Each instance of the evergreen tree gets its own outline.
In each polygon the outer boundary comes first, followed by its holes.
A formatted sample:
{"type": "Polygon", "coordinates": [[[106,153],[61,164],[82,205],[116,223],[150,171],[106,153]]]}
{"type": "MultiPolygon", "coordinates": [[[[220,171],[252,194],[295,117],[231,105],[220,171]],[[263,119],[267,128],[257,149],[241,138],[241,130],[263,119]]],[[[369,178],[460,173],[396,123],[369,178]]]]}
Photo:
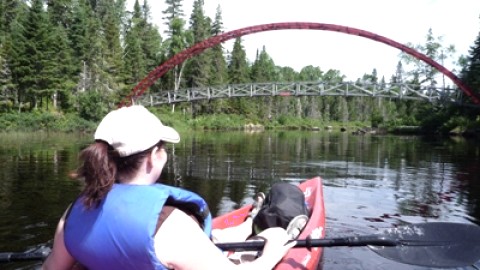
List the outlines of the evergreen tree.
{"type": "Polygon", "coordinates": [[[81,89],[95,91],[108,92],[112,90],[111,86],[112,82],[108,73],[107,63],[104,57],[104,52],[107,48],[105,39],[101,27],[101,22],[92,9],[92,12],[89,16],[88,20],[87,38],[86,44],[90,45],[89,49],[86,52],[86,54],[82,69],[81,78],[79,84],[81,89]]]}
{"type": "Polygon", "coordinates": [[[175,28],[174,23],[174,19],[182,18],[184,15],[182,7],[182,0],[166,0],[165,2],[167,6],[166,10],[163,11],[163,14],[165,14],[165,17],[161,18],[165,20],[165,25],[167,25],[167,30],[166,28],[165,32],[170,38],[173,34],[173,29],[175,28]]]}
{"type": "MultiPolygon", "coordinates": [[[[381,98],[369,98],[360,97],[353,99],[348,99],[349,107],[349,115],[351,116],[350,121],[364,121],[368,120],[367,117],[371,115],[370,109],[374,106],[376,111],[380,111],[381,103],[382,102],[381,98]],[[376,100],[379,103],[375,103],[376,100]]],[[[364,88],[368,89],[370,91],[378,91],[378,79],[377,70],[374,68],[370,74],[364,74],[362,77],[357,83],[362,84],[364,88]]],[[[371,117],[377,118],[381,118],[380,114],[378,113],[371,117]]]]}
{"type": "MultiPolygon", "coordinates": [[[[230,84],[241,84],[249,82],[249,68],[246,56],[246,53],[241,43],[241,37],[236,38],[234,43],[232,52],[230,56],[230,61],[228,64],[228,72],[229,76],[230,84]]],[[[232,109],[232,113],[248,115],[252,115],[256,113],[252,105],[250,98],[238,98],[236,99],[229,99],[229,104],[232,109]]]]}
{"type": "MultiPolygon", "coordinates": [[[[345,104],[339,104],[340,102],[339,98],[335,97],[325,97],[324,100],[325,100],[322,113],[324,121],[339,121],[343,118],[338,115],[342,115],[341,111],[344,107],[342,106],[345,104]]],[[[346,77],[338,70],[329,69],[322,76],[323,80],[322,81],[329,84],[333,84],[342,83],[346,77]]]]}
{"type": "Polygon", "coordinates": [[[125,50],[124,65],[126,76],[126,82],[128,86],[133,86],[137,82],[141,80],[146,74],[146,61],[145,56],[143,52],[142,45],[142,37],[145,24],[146,23],[143,18],[142,11],[141,7],[138,0],[136,0],[134,4],[133,12],[132,17],[126,31],[125,42],[125,50]]]}
{"type": "MultiPolygon", "coordinates": [[[[210,75],[208,79],[208,85],[215,87],[215,86],[224,85],[228,83],[228,74],[227,63],[224,54],[224,49],[222,44],[218,44],[210,49],[211,63],[210,65],[211,71],[210,75]]],[[[220,35],[223,31],[223,24],[221,10],[220,6],[217,6],[215,18],[211,26],[211,36],[220,35]]],[[[224,113],[228,111],[227,104],[229,100],[223,99],[211,100],[207,111],[214,113],[224,113]]]]}
{"type": "Polygon", "coordinates": [[[275,66],[274,62],[268,54],[264,45],[260,53],[257,52],[257,57],[253,64],[251,68],[251,78],[253,82],[273,82],[277,80],[275,66]]]}
{"type": "MultiPolygon", "coordinates": [[[[222,85],[228,83],[228,72],[226,60],[224,56],[224,49],[221,43],[212,48],[212,72],[209,83],[211,85],[222,85]]],[[[216,10],[215,20],[212,25],[212,29],[211,34],[213,36],[221,34],[223,31],[223,26],[221,9],[219,5],[216,10]]]]}
{"type": "MultiPolygon", "coordinates": [[[[283,115],[285,116],[289,115],[293,115],[292,113],[295,106],[295,102],[297,102],[297,97],[276,97],[274,104],[275,116],[279,117],[283,115]]],[[[286,83],[287,82],[296,82],[298,78],[298,73],[293,68],[289,67],[284,67],[276,66],[276,73],[278,77],[277,81],[286,83]]],[[[292,86],[292,90],[296,90],[292,86]]]]}
{"type": "MultiPolygon", "coordinates": [[[[170,58],[179,53],[185,49],[189,43],[188,42],[189,36],[188,38],[189,33],[184,30],[185,23],[183,19],[179,18],[172,19],[172,34],[170,38],[166,41],[168,48],[166,56],[170,58]]],[[[186,62],[185,61],[179,65],[175,66],[172,73],[173,77],[173,80],[169,82],[168,87],[173,88],[175,92],[180,88],[182,81],[184,69],[186,62]]]]}
{"type": "Polygon", "coordinates": [[[480,31],[469,51],[469,55],[466,60],[465,67],[461,73],[461,77],[464,82],[468,85],[477,96],[480,96],[480,31]]]}
{"type": "Polygon", "coordinates": [[[123,49],[120,42],[120,36],[125,9],[124,4],[125,0],[104,0],[97,2],[97,13],[100,17],[102,28],[102,33],[104,37],[104,42],[106,47],[103,51],[104,68],[106,72],[108,72],[113,89],[118,89],[118,83],[120,83],[122,79],[120,76],[121,73],[123,49]]]}
{"type": "MultiPolygon", "coordinates": [[[[165,61],[183,50],[188,46],[189,34],[184,28],[185,26],[185,22],[183,18],[184,14],[182,8],[182,0],[166,0],[167,8],[163,12],[166,16],[164,17],[165,23],[168,27],[165,33],[167,33],[167,38],[164,44],[165,56],[165,61]]],[[[164,75],[165,88],[175,90],[173,91],[178,91],[183,81],[182,80],[186,62],[183,63],[174,67],[171,71],[164,75]]]]}
{"type": "Polygon", "coordinates": [[[150,8],[146,0],[145,0],[142,9],[143,18],[144,26],[143,44],[142,48],[145,56],[146,62],[146,67],[147,73],[157,67],[161,63],[163,51],[162,50],[162,38],[159,32],[157,27],[151,22],[150,13],[150,8]]]}
{"type": "Polygon", "coordinates": [[[75,67],[72,61],[71,51],[66,31],[63,26],[59,25],[52,27],[53,31],[48,40],[48,59],[45,68],[45,73],[48,78],[47,80],[48,84],[46,87],[47,92],[52,95],[52,99],[54,108],[57,108],[57,101],[59,101],[61,108],[65,111],[72,109],[72,97],[75,87],[74,75],[75,67]]]}
{"type": "Polygon", "coordinates": [[[61,26],[66,29],[70,27],[72,23],[73,17],[73,0],[46,0],[47,4],[47,9],[49,14],[49,18],[52,24],[61,26]]]}
{"type": "Polygon", "coordinates": [[[23,97],[26,90],[19,87],[20,81],[23,77],[25,70],[23,65],[27,60],[28,55],[25,54],[25,30],[24,25],[26,21],[29,7],[24,2],[16,0],[2,0],[0,3],[0,8],[2,12],[0,14],[0,53],[2,56],[2,66],[0,67],[2,75],[2,85],[1,87],[4,94],[9,96],[8,98],[13,101],[14,106],[19,104],[19,96],[23,97]]]}
{"type": "Polygon", "coordinates": [[[6,54],[5,45],[0,43],[0,107],[4,111],[3,107],[5,106],[9,107],[14,104],[11,99],[14,95],[14,86],[12,78],[12,74],[9,66],[7,61],[6,54]]]}
{"type": "MultiPolygon", "coordinates": [[[[252,82],[258,83],[265,82],[275,82],[277,79],[275,72],[276,71],[274,62],[266,51],[265,45],[262,50],[259,54],[257,50],[257,55],[255,60],[251,68],[251,78],[252,82]]],[[[273,100],[271,96],[267,97],[262,97],[255,101],[257,108],[258,115],[267,118],[272,118],[275,113],[274,111],[273,100]]]]}
{"type": "Polygon", "coordinates": [[[245,51],[241,42],[241,38],[239,37],[235,39],[235,40],[230,58],[230,61],[228,65],[228,71],[230,83],[234,84],[239,83],[245,83],[249,82],[249,69],[245,51]]]}
{"type": "Polygon", "coordinates": [[[84,64],[87,58],[87,52],[90,48],[90,44],[88,44],[88,40],[90,17],[93,13],[89,5],[86,0],[78,0],[73,3],[72,12],[72,21],[71,26],[67,28],[68,32],[68,37],[70,41],[70,46],[72,49],[72,54],[73,60],[76,64],[76,74],[80,74],[83,70],[84,64]]]}
{"type": "Polygon", "coordinates": [[[25,45],[25,54],[26,56],[20,64],[23,66],[22,70],[23,75],[20,81],[20,88],[25,89],[29,100],[32,102],[31,106],[36,108],[42,102],[44,97],[49,97],[52,93],[48,90],[49,86],[48,62],[50,57],[49,52],[49,35],[53,33],[53,30],[50,24],[45,11],[44,12],[43,0],[33,0],[29,11],[28,18],[25,24],[25,36],[26,40],[25,45]]]}
{"type": "Polygon", "coordinates": [[[336,110],[335,119],[336,121],[340,121],[345,123],[349,121],[349,111],[348,106],[347,97],[343,96],[338,96],[340,97],[336,97],[337,103],[333,105],[338,109],[336,110]]]}
{"type": "MultiPolygon", "coordinates": [[[[170,37],[162,44],[163,46],[162,50],[166,53],[162,55],[162,62],[166,61],[178,53],[182,51],[188,46],[189,42],[192,38],[188,31],[185,31],[184,26],[185,26],[185,22],[182,18],[178,17],[179,18],[173,18],[170,24],[170,37]]],[[[161,82],[162,88],[176,92],[180,89],[181,86],[185,87],[183,77],[185,66],[187,61],[183,61],[181,64],[177,65],[167,73],[163,75],[161,82]]],[[[172,113],[175,109],[175,103],[172,106],[172,113]]]]}
{"type": "Polygon", "coordinates": [[[79,92],[83,92],[90,88],[92,82],[91,79],[92,53],[91,51],[93,42],[101,37],[96,36],[92,37],[91,34],[97,34],[95,28],[97,25],[94,18],[95,18],[94,13],[88,0],[78,0],[73,3],[72,12],[72,25],[67,29],[70,42],[70,46],[72,50],[72,61],[74,64],[74,78],[72,78],[76,83],[76,88],[79,92]]]}
{"type": "MultiPolygon", "coordinates": [[[[195,56],[189,60],[186,69],[187,86],[192,88],[199,87],[205,87],[209,85],[212,62],[212,49],[206,49],[205,51],[195,56]]],[[[211,20],[204,15],[204,0],[195,0],[193,3],[193,8],[190,20],[190,27],[189,31],[191,34],[191,45],[196,44],[210,37],[211,31],[211,20]]],[[[194,116],[203,112],[212,113],[212,108],[207,101],[200,101],[191,104],[191,109],[194,116]]]]}
{"type": "Polygon", "coordinates": [[[0,3],[0,44],[4,43],[10,30],[10,26],[12,22],[16,20],[17,16],[21,13],[26,11],[28,8],[24,2],[19,0],[1,0],[0,3]]]}
{"type": "MultiPolygon", "coordinates": [[[[200,54],[195,56],[189,60],[188,67],[188,72],[186,76],[189,78],[188,85],[190,87],[197,87],[208,86],[210,74],[211,74],[211,50],[207,48],[207,50],[200,54]]],[[[203,8],[204,2],[203,0],[195,0],[193,4],[193,8],[192,13],[190,20],[190,31],[193,37],[192,44],[196,44],[206,39],[210,36],[210,29],[209,20],[205,17],[203,8]]]]}
{"type": "Polygon", "coordinates": [[[395,82],[398,83],[403,83],[404,79],[403,80],[404,74],[403,66],[401,61],[399,61],[397,65],[397,68],[395,74],[395,82]]]}
{"type": "Polygon", "coordinates": [[[75,63],[72,57],[73,52],[71,49],[66,28],[71,26],[73,21],[72,3],[71,0],[62,0],[60,1],[48,1],[47,10],[48,16],[53,32],[49,35],[48,42],[48,57],[46,69],[49,83],[48,88],[50,93],[53,93],[53,105],[56,109],[58,99],[60,99],[60,104],[65,111],[72,107],[71,100],[75,84],[74,82],[75,72],[75,63]]]}
{"type": "MultiPolygon", "coordinates": [[[[296,113],[297,117],[311,117],[315,118],[319,117],[320,113],[318,111],[317,97],[300,97],[302,98],[297,98],[295,107],[296,109],[296,113]]],[[[301,69],[299,76],[300,81],[322,81],[323,73],[319,67],[315,67],[310,65],[301,69]]]]}
{"type": "MultiPolygon", "coordinates": [[[[77,86],[80,91],[98,91],[106,102],[111,102],[111,99],[118,89],[122,88],[121,83],[121,62],[120,62],[123,49],[118,47],[119,37],[119,33],[115,35],[111,29],[115,28],[120,29],[119,25],[113,25],[114,21],[120,21],[118,6],[106,6],[107,1],[90,1],[85,4],[84,10],[81,2],[79,8],[80,14],[74,18],[82,19],[85,18],[86,28],[78,28],[79,32],[76,32],[78,38],[82,39],[83,35],[82,31],[86,31],[84,43],[87,47],[81,63],[78,63],[81,70],[77,86]],[[112,37],[113,40],[107,40],[107,36],[112,37]],[[86,17],[82,17],[85,13],[86,17]],[[114,10],[108,10],[109,8],[114,10]]],[[[124,1],[119,1],[116,5],[120,5],[124,1]]]]}
{"type": "Polygon", "coordinates": [[[8,27],[7,22],[7,17],[6,12],[8,9],[6,5],[6,0],[2,0],[1,2],[0,0],[0,43],[1,45],[4,41],[5,43],[5,35],[6,37],[8,27]]]}
{"type": "MultiPolygon", "coordinates": [[[[162,49],[161,48],[161,38],[156,27],[149,22],[150,16],[150,8],[146,0],[144,1],[142,7],[137,0],[134,5],[133,13],[126,30],[125,43],[125,50],[124,65],[126,76],[127,89],[130,90],[134,85],[140,81],[152,70],[157,67],[161,60],[162,49]]],[[[151,86],[150,92],[157,90],[155,86],[151,86]]]]}
{"type": "Polygon", "coordinates": [[[374,68],[371,74],[364,74],[362,78],[362,82],[365,84],[369,84],[374,85],[372,84],[377,84],[378,80],[378,77],[377,70],[374,68]]]}

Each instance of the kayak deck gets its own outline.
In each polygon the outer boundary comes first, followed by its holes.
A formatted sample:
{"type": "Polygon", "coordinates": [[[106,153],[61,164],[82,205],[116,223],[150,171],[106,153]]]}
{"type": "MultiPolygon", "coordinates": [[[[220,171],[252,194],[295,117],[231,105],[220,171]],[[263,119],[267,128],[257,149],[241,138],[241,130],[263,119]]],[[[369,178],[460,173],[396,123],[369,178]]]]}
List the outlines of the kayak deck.
{"type": "MultiPolygon", "coordinates": [[[[324,206],[322,181],[320,177],[316,177],[298,184],[299,188],[303,191],[310,214],[309,221],[297,239],[305,239],[309,237],[313,239],[321,239],[325,237],[325,211],[324,206]]],[[[302,270],[312,270],[317,269],[323,254],[323,249],[320,247],[315,247],[311,248],[292,248],[275,268],[275,270],[287,270],[291,269],[302,270]]],[[[247,217],[253,205],[249,204],[241,208],[217,217],[213,221],[213,229],[223,229],[241,224],[247,217]]]]}

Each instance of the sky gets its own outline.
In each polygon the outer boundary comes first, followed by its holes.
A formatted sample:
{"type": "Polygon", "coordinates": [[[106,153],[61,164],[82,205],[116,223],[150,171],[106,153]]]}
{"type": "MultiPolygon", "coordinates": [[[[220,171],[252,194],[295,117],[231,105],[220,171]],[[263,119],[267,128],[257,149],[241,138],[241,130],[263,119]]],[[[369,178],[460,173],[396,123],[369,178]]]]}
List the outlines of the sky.
{"type": "MultiPolygon", "coordinates": [[[[457,51],[455,60],[461,55],[468,55],[470,49],[480,32],[480,0],[204,0],[204,10],[206,15],[214,20],[217,7],[221,8],[225,32],[245,27],[268,23],[285,22],[309,22],[334,24],[361,29],[381,35],[400,43],[425,44],[428,31],[431,27],[434,37],[441,37],[445,46],[454,45],[457,51]]],[[[242,43],[246,51],[248,60],[254,62],[256,53],[265,46],[267,52],[278,66],[289,66],[298,71],[307,65],[318,66],[324,72],[330,69],[337,69],[349,79],[354,80],[376,69],[379,77],[384,76],[387,82],[395,71],[399,58],[400,50],[366,38],[331,31],[313,30],[279,30],[253,34],[242,37],[242,43]]],[[[165,26],[162,18],[166,5],[164,0],[147,0],[151,10],[151,21],[159,26],[160,33],[164,36],[165,26]]],[[[188,24],[194,0],[183,0],[183,10],[188,24]]],[[[224,42],[224,49],[232,51],[233,41],[224,42]]],[[[444,66],[450,69],[455,68],[451,61],[445,61],[444,66]]],[[[127,9],[132,9],[134,0],[127,0],[127,9]]],[[[142,5],[144,0],[138,0],[142,5]]]]}

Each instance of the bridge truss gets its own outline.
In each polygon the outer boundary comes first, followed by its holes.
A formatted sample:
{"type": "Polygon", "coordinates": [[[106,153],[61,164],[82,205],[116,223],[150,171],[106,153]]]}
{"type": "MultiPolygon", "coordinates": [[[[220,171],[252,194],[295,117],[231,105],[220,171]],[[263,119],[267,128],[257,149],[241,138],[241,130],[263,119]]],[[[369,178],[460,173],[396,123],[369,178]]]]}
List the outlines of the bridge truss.
{"type": "Polygon", "coordinates": [[[286,82],[264,83],[234,84],[228,85],[181,89],[177,91],[164,91],[160,93],[146,94],[138,97],[133,103],[148,106],[157,106],[165,104],[169,104],[185,102],[192,102],[202,100],[210,100],[224,98],[247,97],[282,96],[351,96],[378,97],[396,99],[413,100],[417,100],[435,103],[457,103],[461,102],[461,92],[457,89],[443,88],[402,83],[377,84],[352,82],[332,83],[317,81],[315,82],[286,82]]]}

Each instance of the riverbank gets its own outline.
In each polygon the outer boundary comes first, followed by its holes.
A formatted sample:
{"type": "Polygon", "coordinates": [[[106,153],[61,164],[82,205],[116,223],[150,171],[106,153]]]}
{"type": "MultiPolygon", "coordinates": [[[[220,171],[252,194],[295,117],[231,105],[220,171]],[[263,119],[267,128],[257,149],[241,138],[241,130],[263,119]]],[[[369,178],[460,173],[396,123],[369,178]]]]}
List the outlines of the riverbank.
{"type": "MultiPolygon", "coordinates": [[[[455,122],[449,121],[439,127],[419,126],[404,126],[406,125],[373,127],[367,122],[328,122],[318,119],[283,116],[267,119],[254,119],[241,115],[227,114],[203,115],[194,118],[190,115],[178,112],[174,113],[164,110],[153,108],[153,112],[160,116],[163,123],[174,127],[180,131],[203,130],[243,130],[249,132],[261,132],[265,130],[297,130],[320,131],[347,132],[354,135],[377,134],[419,135],[432,134],[456,136],[476,137],[480,138],[480,118],[475,122],[466,122],[463,118],[455,122]]],[[[7,132],[37,132],[41,131],[52,132],[92,133],[99,122],[85,119],[73,113],[62,114],[55,112],[35,112],[9,113],[0,113],[0,130],[7,132]]]]}
{"type": "MultiPolygon", "coordinates": [[[[240,130],[253,131],[274,130],[278,129],[287,130],[310,130],[314,131],[325,130],[337,130],[341,131],[365,127],[368,123],[354,122],[345,123],[331,122],[324,122],[316,119],[312,119],[289,117],[280,117],[277,119],[269,119],[264,121],[254,120],[241,115],[222,114],[193,117],[180,113],[173,113],[152,109],[153,112],[159,116],[163,123],[184,131],[193,130],[240,130]]],[[[63,132],[77,132],[86,133],[94,131],[99,121],[87,120],[75,114],[64,114],[53,112],[23,112],[21,113],[4,113],[0,114],[0,130],[7,132],[36,132],[40,131],[63,132]]]]}

